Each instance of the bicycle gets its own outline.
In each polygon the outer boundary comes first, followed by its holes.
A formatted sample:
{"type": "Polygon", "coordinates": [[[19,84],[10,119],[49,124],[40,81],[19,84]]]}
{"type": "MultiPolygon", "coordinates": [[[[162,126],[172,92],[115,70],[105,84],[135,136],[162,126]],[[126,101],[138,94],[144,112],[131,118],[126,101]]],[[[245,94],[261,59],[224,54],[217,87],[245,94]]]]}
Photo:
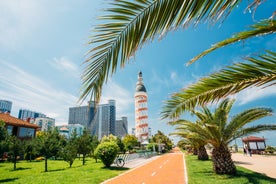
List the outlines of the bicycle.
{"type": "Polygon", "coordinates": [[[115,164],[119,167],[123,167],[125,163],[124,159],[118,156],[119,157],[115,158],[114,163],[115,164]]]}

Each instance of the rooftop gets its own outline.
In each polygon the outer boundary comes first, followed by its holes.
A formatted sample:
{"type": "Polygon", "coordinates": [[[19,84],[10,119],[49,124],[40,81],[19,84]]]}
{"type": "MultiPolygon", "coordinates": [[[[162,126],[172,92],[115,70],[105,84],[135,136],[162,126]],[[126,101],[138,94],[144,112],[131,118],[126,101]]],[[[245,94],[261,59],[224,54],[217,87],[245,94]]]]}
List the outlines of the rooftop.
{"type": "Polygon", "coordinates": [[[12,116],[8,113],[0,113],[0,122],[1,120],[5,123],[9,125],[24,127],[35,128],[41,128],[38,125],[29,123],[29,122],[16,118],[12,116]]]}
{"type": "Polygon", "coordinates": [[[261,141],[261,142],[265,141],[265,138],[263,138],[252,136],[248,136],[250,137],[246,137],[241,140],[244,142],[256,142],[261,141]]]}

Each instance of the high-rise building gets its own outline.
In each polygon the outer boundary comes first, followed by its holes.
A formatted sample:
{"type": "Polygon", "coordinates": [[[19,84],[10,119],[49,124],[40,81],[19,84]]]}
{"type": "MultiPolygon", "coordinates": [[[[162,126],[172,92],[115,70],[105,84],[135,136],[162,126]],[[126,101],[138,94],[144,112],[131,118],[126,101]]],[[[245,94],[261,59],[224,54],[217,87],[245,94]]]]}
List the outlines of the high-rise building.
{"type": "Polygon", "coordinates": [[[87,106],[70,107],[69,110],[69,117],[68,124],[79,124],[84,126],[85,128],[90,129],[92,120],[93,120],[95,111],[94,104],[94,102],[93,101],[89,101],[87,106]]]}
{"type": "Polygon", "coordinates": [[[138,74],[138,80],[136,84],[136,89],[134,97],[135,97],[135,134],[138,140],[141,144],[148,144],[149,139],[148,124],[148,109],[147,105],[148,99],[147,92],[143,82],[142,72],[140,71],[138,74]]]}
{"type": "Polygon", "coordinates": [[[10,114],[12,106],[12,102],[10,101],[4,100],[0,100],[0,113],[3,112],[1,113],[9,112],[10,114]]]}
{"type": "Polygon", "coordinates": [[[122,117],[122,119],[120,120],[116,120],[115,127],[115,136],[119,137],[120,138],[121,138],[128,134],[128,122],[127,117],[122,117]]]}
{"type": "Polygon", "coordinates": [[[40,118],[35,118],[34,120],[34,124],[35,124],[41,127],[41,131],[47,131],[52,130],[55,126],[55,119],[47,117],[38,117],[40,118]]]}
{"type": "Polygon", "coordinates": [[[115,100],[108,100],[108,104],[100,104],[97,106],[97,110],[94,118],[91,125],[92,135],[96,135],[100,140],[104,135],[108,135],[112,134],[115,135],[115,131],[116,113],[116,109],[115,100]]]}
{"type": "Polygon", "coordinates": [[[44,118],[47,116],[44,114],[33,111],[25,109],[20,109],[19,111],[18,118],[23,120],[26,121],[30,118],[44,118]]]}

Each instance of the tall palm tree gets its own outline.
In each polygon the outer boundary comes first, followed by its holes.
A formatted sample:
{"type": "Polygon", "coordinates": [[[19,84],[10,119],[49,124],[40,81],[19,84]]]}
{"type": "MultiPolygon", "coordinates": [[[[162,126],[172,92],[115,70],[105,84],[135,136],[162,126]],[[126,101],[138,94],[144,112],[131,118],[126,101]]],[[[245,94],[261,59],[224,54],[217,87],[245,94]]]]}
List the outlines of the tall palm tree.
{"type": "Polygon", "coordinates": [[[200,114],[200,123],[193,123],[189,121],[186,121],[180,124],[184,127],[182,128],[186,127],[189,131],[199,135],[200,139],[204,140],[208,143],[212,145],[213,148],[212,153],[213,169],[215,173],[220,174],[236,174],[236,169],[233,161],[231,158],[231,154],[228,148],[228,144],[237,138],[248,135],[258,132],[266,130],[276,130],[276,125],[268,125],[248,126],[248,124],[263,117],[272,115],[272,110],[269,108],[253,108],[240,113],[236,115],[230,119],[229,116],[230,111],[235,100],[224,99],[218,106],[213,113],[206,107],[202,107],[200,114]]]}
{"type": "Polygon", "coordinates": [[[254,58],[252,57],[246,58],[247,62],[234,64],[233,66],[229,66],[217,72],[206,77],[202,78],[196,83],[191,85],[172,95],[170,99],[166,101],[161,113],[163,118],[169,118],[173,119],[179,117],[184,111],[188,111],[193,109],[197,106],[203,106],[210,102],[215,102],[232,94],[237,93],[249,87],[257,86],[266,87],[273,85],[275,85],[276,75],[276,53],[268,51],[266,54],[262,55],[258,58],[254,58]]]}
{"type": "MultiPolygon", "coordinates": [[[[165,36],[167,32],[180,28],[192,25],[196,26],[201,22],[209,22],[213,24],[220,20],[224,20],[242,0],[208,0],[204,1],[200,0],[115,0],[108,9],[104,10],[106,14],[100,17],[102,23],[95,27],[95,32],[88,43],[92,45],[92,49],[87,54],[86,66],[82,76],[83,81],[80,99],[81,101],[89,96],[99,103],[103,84],[107,81],[109,77],[116,72],[118,66],[124,67],[130,57],[134,55],[139,48],[145,43],[151,41],[157,37],[161,38],[165,36]]],[[[252,34],[246,34],[240,39],[244,39],[261,34],[271,33],[275,31],[275,26],[271,26],[263,24],[264,29],[252,28],[257,30],[252,34]]],[[[256,8],[263,0],[252,0],[247,8],[256,8]]],[[[232,39],[231,43],[236,41],[232,39]]]]}

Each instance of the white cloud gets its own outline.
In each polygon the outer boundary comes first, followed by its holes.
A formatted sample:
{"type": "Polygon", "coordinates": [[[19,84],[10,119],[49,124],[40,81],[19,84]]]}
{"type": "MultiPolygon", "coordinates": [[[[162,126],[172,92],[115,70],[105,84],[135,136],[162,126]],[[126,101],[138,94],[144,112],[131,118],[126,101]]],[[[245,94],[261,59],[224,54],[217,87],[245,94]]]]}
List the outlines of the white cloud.
{"type": "Polygon", "coordinates": [[[235,99],[236,98],[239,105],[243,105],[249,103],[253,101],[258,100],[265,97],[272,96],[272,95],[275,96],[276,94],[276,86],[274,85],[275,86],[266,87],[268,88],[253,87],[243,91],[238,94],[235,95],[235,99]]]}
{"type": "Polygon", "coordinates": [[[175,72],[171,72],[170,76],[171,80],[173,80],[174,81],[177,77],[177,73],[175,72]]]}
{"type": "Polygon", "coordinates": [[[80,75],[80,72],[78,66],[77,66],[71,61],[65,57],[62,57],[58,58],[52,58],[54,59],[48,62],[48,63],[53,67],[63,72],[72,74],[77,77],[81,76],[80,75]]]}
{"type": "Polygon", "coordinates": [[[15,117],[17,115],[19,108],[28,109],[46,114],[50,117],[55,118],[57,123],[61,122],[66,123],[68,118],[68,110],[70,106],[74,106],[77,101],[77,97],[73,95],[63,91],[60,89],[53,88],[51,85],[49,85],[45,79],[41,79],[26,72],[16,66],[12,65],[5,61],[1,60],[0,61],[1,66],[6,69],[1,71],[0,80],[0,84],[1,88],[0,93],[1,98],[3,98],[12,101],[13,103],[12,111],[17,110],[15,117]]]}

